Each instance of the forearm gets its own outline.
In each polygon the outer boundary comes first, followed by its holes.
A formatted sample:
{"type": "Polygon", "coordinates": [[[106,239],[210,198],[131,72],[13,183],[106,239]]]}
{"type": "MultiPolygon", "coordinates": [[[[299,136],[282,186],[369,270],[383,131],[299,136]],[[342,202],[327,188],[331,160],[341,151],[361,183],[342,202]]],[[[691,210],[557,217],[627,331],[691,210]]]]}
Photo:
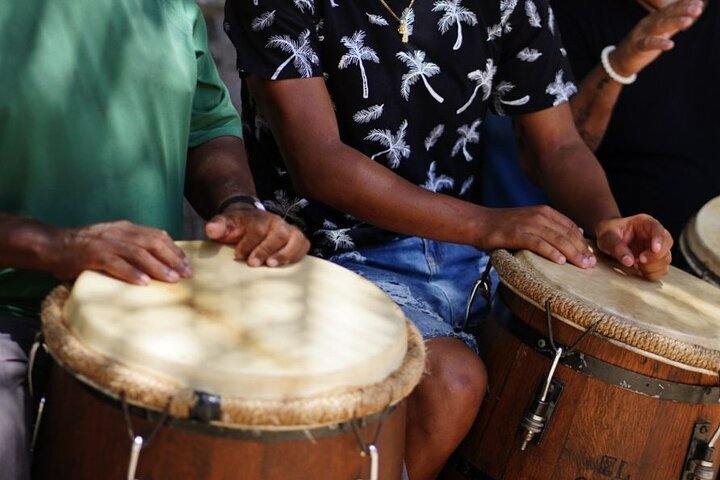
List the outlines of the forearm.
{"type": "Polygon", "coordinates": [[[303,148],[296,149],[290,164],[310,166],[319,159],[332,159],[314,167],[291,169],[294,182],[300,193],[373,225],[399,233],[449,242],[469,244],[478,246],[482,241],[486,208],[442,194],[434,193],[413,184],[373,161],[358,151],[339,142],[322,145],[317,144],[303,152],[303,148]]]}
{"type": "Polygon", "coordinates": [[[47,270],[47,262],[48,252],[54,248],[62,248],[62,245],[56,245],[60,236],[61,229],[56,228],[29,218],[12,215],[0,212],[0,268],[15,268],[37,270],[47,270]]]}
{"type": "Polygon", "coordinates": [[[597,150],[605,135],[616,103],[622,89],[622,85],[612,80],[603,69],[602,65],[598,64],[581,82],[577,95],[571,99],[570,104],[575,124],[579,133],[589,148],[593,152],[597,150]]]}
{"type": "Polygon", "coordinates": [[[619,216],[618,208],[610,190],[606,176],[600,164],[578,134],[574,126],[570,109],[565,103],[545,110],[517,117],[517,121],[528,147],[533,153],[528,159],[538,173],[541,183],[548,194],[554,206],[571,218],[589,234],[593,234],[598,223],[603,220],[619,216]]]}
{"type": "Polygon", "coordinates": [[[213,139],[189,151],[187,164],[185,188],[186,196],[197,212],[207,220],[217,213],[218,206],[225,200],[234,195],[255,195],[255,187],[248,164],[243,142],[240,138],[227,136],[213,139]]]}
{"type": "Polygon", "coordinates": [[[611,191],[606,177],[602,168],[585,144],[578,140],[570,141],[549,152],[544,152],[543,155],[550,155],[552,159],[541,159],[540,176],[554,206],[574,220],[590,235],[594,235],[596,227],[603,220],[619,217],[620,213],[611,191]]]}
{"type": "Polygon", "coordinates": [[[248,86],[265,118],[270,125],[296,189],[303,195],[312,198],[378,227],[404,234],[451,242],[479,245],[483,232],[487,230],[486,209],[474,204],[426,190],[407,181],[389,169],[377,163],[359,151],[342,142],[330,99],[322,79],[303,79],[272,82],[249,77],[248,86]]]}

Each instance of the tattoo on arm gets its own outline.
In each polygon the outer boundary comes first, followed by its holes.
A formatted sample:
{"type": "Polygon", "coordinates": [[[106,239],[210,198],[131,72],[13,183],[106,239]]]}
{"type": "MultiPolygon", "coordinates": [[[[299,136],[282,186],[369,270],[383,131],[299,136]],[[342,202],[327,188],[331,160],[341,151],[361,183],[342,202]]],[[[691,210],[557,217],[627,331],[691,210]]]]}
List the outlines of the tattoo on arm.
{"type": "Polygon", "coordinates": [[[582,105],[576,115],[576,125],[580,134],[588,146],[593,152],[597,150],[604,136],[605,131],[598,132],[588,126],[588,122],[601,96],[601,91],[607,86],[610,81],[608,77],[603,75],[599,80],[595,82],[595,90],[596,94],[591,97],[590,101],[586,104],[582,105]]]}

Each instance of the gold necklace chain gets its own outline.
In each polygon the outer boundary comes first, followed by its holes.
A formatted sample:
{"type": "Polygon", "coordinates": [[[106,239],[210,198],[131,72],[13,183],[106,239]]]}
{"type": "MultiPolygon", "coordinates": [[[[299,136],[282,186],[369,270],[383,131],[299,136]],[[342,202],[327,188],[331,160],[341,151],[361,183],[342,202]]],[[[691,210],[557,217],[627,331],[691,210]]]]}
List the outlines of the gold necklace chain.
{"type": "Polygon", "coordinates": [[[403,43],[408,43],[409,39],[409,35],[408,16],[416,0],[410,0],[409,4],[401,16],[398,16],[386,2],[385,0],[379,0],[384,7],[399,23],[398,32],[401,35],[403,43]]]}

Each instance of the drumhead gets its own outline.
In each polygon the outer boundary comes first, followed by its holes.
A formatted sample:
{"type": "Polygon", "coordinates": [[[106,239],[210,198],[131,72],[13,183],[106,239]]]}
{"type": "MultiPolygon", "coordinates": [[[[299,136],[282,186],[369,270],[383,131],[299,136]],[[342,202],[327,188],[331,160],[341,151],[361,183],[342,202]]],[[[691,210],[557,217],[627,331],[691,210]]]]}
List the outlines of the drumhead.
{"type": "Polygon", "coordinates": [[[543,309],[546,300],[550,299],[553,313],[568,323],[585,328],[597,323],[596,332],[631,347],[691,366],[717,371],[720,360],[720,290],[674,267],[659,283],[646,281],[603,255],[598,256],[599,261],[596,267],[584,270],[568,264],[559,265],[528,251],[520,251],[514,257],[506,251],[498,251],[493,256],[494,263],[503,283],[516,293],[543,309]]]}
{"type": "Polygon", "coordinates": [[[400,310],[378,287],[349,271],[324,260],[307,257],[298,264],[284,268],[253,268],[233,260],[234,251],[230,247],[208,242],[179,243],[190,258],[195,275],[174,285],[154,281],[148,286],[134,286],[95,272],[84,272],[77,281],[65,306],[65,317],[72,334],[90,348],[140,370],[148,369],[172,378],[189,388],[226,396],[251,396],[255,398],[273,398],[306,396],[340,387],[362,386],[380,381],[401,365],[407,348],[405,317],[400,310]]]}
{"type": "Polygon", "coordinates": [[[716,197],[705,205],[689,223],[683,232],[680,244],[687,261],[698,275],[707,277],[715,283],[720,285],[720,197],[716,197]]]}

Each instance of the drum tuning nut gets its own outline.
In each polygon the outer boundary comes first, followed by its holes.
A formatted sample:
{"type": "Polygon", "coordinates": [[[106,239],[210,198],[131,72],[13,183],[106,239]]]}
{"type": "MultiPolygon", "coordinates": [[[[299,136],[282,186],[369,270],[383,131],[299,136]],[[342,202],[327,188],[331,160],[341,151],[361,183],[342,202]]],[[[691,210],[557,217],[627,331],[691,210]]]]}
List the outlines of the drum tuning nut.
{"type": "Polygon", "coordinates": [[[712,449],[708,449],[709,455],[706,455],[706,457],[696,463],[695,469],[692,474],[689,478],[689,480],[714,480],[714,471],[712,459],[712,449]]]}
{"type": "Polygon", "coordinates": [[[525,418],[521,424],[522,438],[521,451],[524,451],[529,443],[543,432],[548,420],[554,409],[555,404],[562,389],[559,383],[553,380],[554,375],[563,353],[563,347],[557,347],[555,354],[549,373],[541,385],[541,390],[525,418]]]}
{"type": "Polygon", "coordinates": [[[534,437],[542,432],[547,421],[547,415],[550,403],[538,399],[534,403],[533,407],[523,421],[521,425],[521,430],[523,433],[523,437],[521,446],[521,450],[524,451],[529,443],[533,440],[534,437]]]}
{"type": "MultiPolygon", "coordinates": [[[[711,480],[715,479],[713,458],[715,451],[715,445],[720,437],[720,427],[718,427],[710,441],[706,443],[700,438],[694,437],[691,442],[690,450],[695,452],[689,456],[686,471],[682,478],[689,480],[711,480]]],[[[695,431],[704,434],[709,430],[709,426],[703,422],[698,422],[695,427],[695,431]]]]}

